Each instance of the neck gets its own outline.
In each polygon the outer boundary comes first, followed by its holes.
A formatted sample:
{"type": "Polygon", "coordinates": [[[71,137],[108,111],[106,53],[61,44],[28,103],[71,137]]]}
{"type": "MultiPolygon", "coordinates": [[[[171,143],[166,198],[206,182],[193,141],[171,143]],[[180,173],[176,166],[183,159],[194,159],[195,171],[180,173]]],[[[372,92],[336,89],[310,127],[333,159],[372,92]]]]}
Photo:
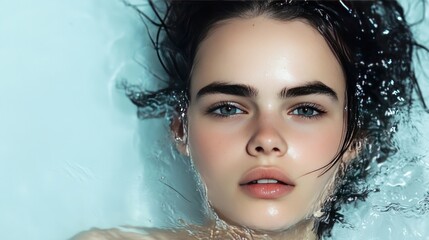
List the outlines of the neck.
{"type": "Polygon", "coordinates": [[[259,231],[248,229],[241,227],[228,224],[221,220],[218,221],[210,223],[211,226],[209,227],[212,231],[210,232],[219,234],[220,235],[215,237],[228,237],[228,239],[249,239],[260,240],[264,239],[281,240],[285,239],[298,240],[317,240],[317,236],[313,230],[314,220],[305,220],[300,222],[284,231],[278,232],[259,231]]]}

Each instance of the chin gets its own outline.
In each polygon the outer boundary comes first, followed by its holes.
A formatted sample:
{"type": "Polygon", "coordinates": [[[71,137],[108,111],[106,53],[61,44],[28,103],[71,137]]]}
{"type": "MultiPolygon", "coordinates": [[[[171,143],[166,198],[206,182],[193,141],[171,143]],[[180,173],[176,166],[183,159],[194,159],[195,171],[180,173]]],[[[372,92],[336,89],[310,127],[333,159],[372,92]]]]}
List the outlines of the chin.
{"type": "Polygon", "coordinates": [[[236,219],[236,221],[226,220],[227,223],[238,226],[242,226],[262,233],[278,233],[283,232],[295,226],[301,222],[299,221],[275,217],[269,216],[271,217],[264,217],[260,215],[258,217],[250,216],[245,216],[241,219],[236,219]]]}
{"type": "Polygon", "coordinates": [[[246,225],[249,228],[259,232],[276,233],[283,232],[289,229],[295,225],[296,224],[290,224],[282,222],[276,222],[272,220],[266,220],[268,221],[260,222],[250,223],[246,225]]]}

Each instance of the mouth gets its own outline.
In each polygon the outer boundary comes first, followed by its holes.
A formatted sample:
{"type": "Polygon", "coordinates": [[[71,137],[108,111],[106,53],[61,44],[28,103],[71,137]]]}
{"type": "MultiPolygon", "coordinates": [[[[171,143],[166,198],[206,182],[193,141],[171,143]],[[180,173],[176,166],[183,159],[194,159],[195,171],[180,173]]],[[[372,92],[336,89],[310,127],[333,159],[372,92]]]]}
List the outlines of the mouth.
{"type": "Polygon", "coordinates": [[[289,185],[279,180],[275,179],[259,179],[257,180],[253,180],[249,182],[244,184],[240,184],[240,185],[253,184],[280,184],[289,185]]]}
{"type": "Polygon", "coordinates": [[[275,168],[256,168],[249,171],[242,179],[239,184],[240,189],[247,195],[252,198],[263,199],[276,199],[281,198],[287,195],[294,189],[295,185],[292,181],[287,178],[279,169],[275,168]]]}

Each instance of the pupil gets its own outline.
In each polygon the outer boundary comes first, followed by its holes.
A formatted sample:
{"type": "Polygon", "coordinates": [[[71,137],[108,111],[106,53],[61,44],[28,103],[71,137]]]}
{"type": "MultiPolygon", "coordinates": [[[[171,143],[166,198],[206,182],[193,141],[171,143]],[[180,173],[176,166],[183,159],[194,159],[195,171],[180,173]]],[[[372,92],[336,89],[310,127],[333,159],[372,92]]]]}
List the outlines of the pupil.
{"type": "Polygon", "coordinates": [[[313,110],[307,107],[305,107],[301,109],[303,115],[312,115],[313,112],[311,111],[313,110]]]}
{"type": "Polygon", "coordinates": [[[232,113],[233,112],[233,108],[230,106],[226,106],[222,109],[225,111],[222,111],[226,114],[232,113]]]}

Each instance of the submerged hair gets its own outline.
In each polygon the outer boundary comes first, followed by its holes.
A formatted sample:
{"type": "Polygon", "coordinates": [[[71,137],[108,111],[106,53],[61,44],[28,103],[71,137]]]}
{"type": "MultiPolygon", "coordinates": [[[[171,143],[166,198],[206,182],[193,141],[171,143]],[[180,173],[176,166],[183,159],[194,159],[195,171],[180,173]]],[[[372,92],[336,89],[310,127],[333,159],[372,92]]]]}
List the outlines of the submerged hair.
{"type": "Polygon", "coordinates": [[[233,18],[249,18],[263,15],[269,18],[285,21],[304,19],[323,36],[342,67],[346,77],[346,117],[344,142],[338,154],[328,165],[316,170],[323,170],[322,174],[334,166],[348,149],[363,142],[371,142],[371,148],[366,149],[361,157],[349,165],[343,172],[338,180],[339,187],[323,206],[323,216],[318,219],[315,226],[318,236],[328,235],[334,223],[342,220],[342,216],[338,212],[342,204],[349,202],[348,199],[364,199],[368,193],[366,189],[361,189],[358,184],[366,178],[366,169],[370,161],[383,162],[396,150],[385,142],[391,139],[397,124],[396,113],[409,111],[416,96],[427,112],[427,109],[411,63],[416,49],[428,49],[416,42],[404,15],[403,9],[397,1],[386,0],[366,1],[302,1],[294,0],[272,1],[169,1],[161,3],[148,0],[153,16],[133,5],[146,24],[150,24],[156,28],[155,34],[148,34],[166,75],[165,80],[167,86],[157,91],[148,91],[127,87],[127,95],[138,108],[139,118],[170,117],[178,117],[185,121],[188,103],[190,99],[189,90],[192,69],[199,44],[204,40],[210,30],[217,22],[233,18]]]}

